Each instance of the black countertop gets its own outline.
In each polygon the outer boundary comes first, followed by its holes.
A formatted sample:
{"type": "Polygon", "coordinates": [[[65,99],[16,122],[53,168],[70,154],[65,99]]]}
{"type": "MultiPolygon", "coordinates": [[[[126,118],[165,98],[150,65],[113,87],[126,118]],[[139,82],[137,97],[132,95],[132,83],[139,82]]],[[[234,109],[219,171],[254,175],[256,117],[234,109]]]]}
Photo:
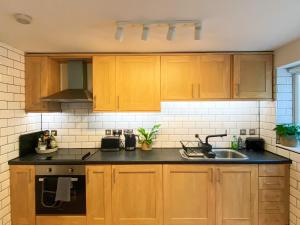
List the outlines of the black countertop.
{"type": "Polygon", "coordinates": [[[243,150],[242,153],[248,156],[248,159],[240,160],[209,159],[190,160],[182,158],[179,153],[179,149],[160,148],[149,151],[143,151],[139,150],[128,152],[123,150],[119,152],[102,152],[97,149],[62,149],[55,153],[51,153],[46,155],[30,154],[10,160],[7,164],[14,165],[50,165],[57,164],[55,165],[70,164],[164,164],[162,163],[169,164],[287,164],[292,163],[290,159],[271,153],[267,151],[261,152],[249,151],[243,150]],[[88,152],[95,153],[93,154],[85,160],[81,160],[75,155],[82,155],[82,153],[88,152]],[[47,159],[48,156],[52,156],[52,160],[47,159]],[[70,154],[75,156],[69,157],[70,154]],[[79,154],[74,154],[75,151],[79,154]]]}

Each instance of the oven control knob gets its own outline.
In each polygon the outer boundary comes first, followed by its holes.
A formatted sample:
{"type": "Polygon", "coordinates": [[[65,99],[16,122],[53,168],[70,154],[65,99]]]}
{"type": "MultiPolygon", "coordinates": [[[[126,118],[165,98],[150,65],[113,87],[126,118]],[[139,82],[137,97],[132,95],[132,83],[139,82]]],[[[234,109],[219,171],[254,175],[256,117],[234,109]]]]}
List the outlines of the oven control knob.
{"type": "Polygon", "coordinates": [[[73,168],[69,168],[68,171],[69,173],[73,173],[74,171],[74,169],[73,168]]]}
{"type": "Polygon", "coordinates": [[[48,168],[48,172],[51,173],[52,172],[52,168],[48,168]]]}

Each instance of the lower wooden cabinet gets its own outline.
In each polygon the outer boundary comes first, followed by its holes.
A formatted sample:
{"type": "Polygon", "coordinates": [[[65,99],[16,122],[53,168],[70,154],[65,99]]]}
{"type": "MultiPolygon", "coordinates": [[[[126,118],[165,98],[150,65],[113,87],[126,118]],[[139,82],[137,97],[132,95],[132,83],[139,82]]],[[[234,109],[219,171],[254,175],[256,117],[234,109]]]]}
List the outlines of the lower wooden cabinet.
{"type": "Polygon", "coordinates": [[[289,165],[282,165],[270,164],[268,165],[259,165],[259,225],[284,225],[288,224],[289,220],[289,165]]]}
{"type": "Polygon", "coordinates": [[[163,217],[162,203],[163,205],[162,196],[162,165],[113,165],[112,168],[113,173],[112,178],[112,197],[113,225],[161,225],[163,217]]]}
{"type": "Polygon", "coordinates": [[[198,165],[165,165],[163,171],[164,177],[163,181],[164,185],[164,225],[215,225],[215,198],[214,179],[213,175],[214,171],[214,166],[198,165]]]}
{"type": "Polygon", "coordinates": [[[231,166],[221,166],[216,168],[216,225],[258,225],[258,178],[258,170],[257,165],[237,165],[231,166]]]}
{"type": "Polygon", "coordinates": [[[87,209],[86,216],[88,225],[111,225],[111,165],[97,165],[95,166],[86,166],[86,205],[87,209]]]}
{"type": "Polygon", "coordinates": [[[12,225],[35,225],[35,167],[31,165],[22,166],[17,165],[10,167],[10,182],[11,204],[11,211],[12,225]]]}
{"type": "Polygon", "coordinates": [[[36,219],[36,225],[86,225],[86,217],[84,216],[37,216],[36,219]]]}

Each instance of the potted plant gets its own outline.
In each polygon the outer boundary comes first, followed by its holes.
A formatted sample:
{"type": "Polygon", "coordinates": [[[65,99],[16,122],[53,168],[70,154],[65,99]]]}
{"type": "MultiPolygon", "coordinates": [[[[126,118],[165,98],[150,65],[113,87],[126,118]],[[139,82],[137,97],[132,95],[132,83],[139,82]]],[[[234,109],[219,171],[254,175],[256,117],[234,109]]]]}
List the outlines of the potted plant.
{"type": "Polygon", "coordinates": [[[298,125],[292,124],[279,124],[281,125],[276,125],[276,127],[274,129],[279,137],[280,143],[281,144],[288,147],[295,147],[298,145],[298,141],[300,132],[300,128],[298,125]]]}
{"type": "Polygon", "coordinates": [[[141,149],[144,150],[150,150],[152,149],[152,145],[153,141],[156,137],[156,133],[157,134],[159,130],[160,124],[157,124],[153,126],[151,130],[147,132],[144,128],[140,128],[137,130],[139,134],[139,142],[141,145],[141,149]]]}

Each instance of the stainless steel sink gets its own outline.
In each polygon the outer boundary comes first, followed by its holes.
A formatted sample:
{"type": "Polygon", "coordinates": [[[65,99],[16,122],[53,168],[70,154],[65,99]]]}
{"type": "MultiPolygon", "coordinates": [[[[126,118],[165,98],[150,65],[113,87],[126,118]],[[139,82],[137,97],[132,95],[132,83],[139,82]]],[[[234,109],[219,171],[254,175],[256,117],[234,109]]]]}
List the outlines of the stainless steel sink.
{"type": "MultiPolygon", "coordinates": [[[[212,150],[216,155],[216,157],[214,158],[212,158],[212,160],[216,159],[223,160],[245,160],[249,158],[246,155],[234,150],[228,149],[214,149],[212,150]]],[[[182,148],[179,152],[180,152],[181,156],[182,157],[186,159],[195,160],[204,159],[208,159],[205,155],[201,157],[189,157],[182,148]]]]}
{"type": "Polygon", "coordinates": [[[245,155],[237,151],[229,149],[214,149],[212,150],[216,155],[215,159],[236,159],[234,160],[238,159],[242,160],[243,159],[247,159],[249,158],[245,155]]]}

